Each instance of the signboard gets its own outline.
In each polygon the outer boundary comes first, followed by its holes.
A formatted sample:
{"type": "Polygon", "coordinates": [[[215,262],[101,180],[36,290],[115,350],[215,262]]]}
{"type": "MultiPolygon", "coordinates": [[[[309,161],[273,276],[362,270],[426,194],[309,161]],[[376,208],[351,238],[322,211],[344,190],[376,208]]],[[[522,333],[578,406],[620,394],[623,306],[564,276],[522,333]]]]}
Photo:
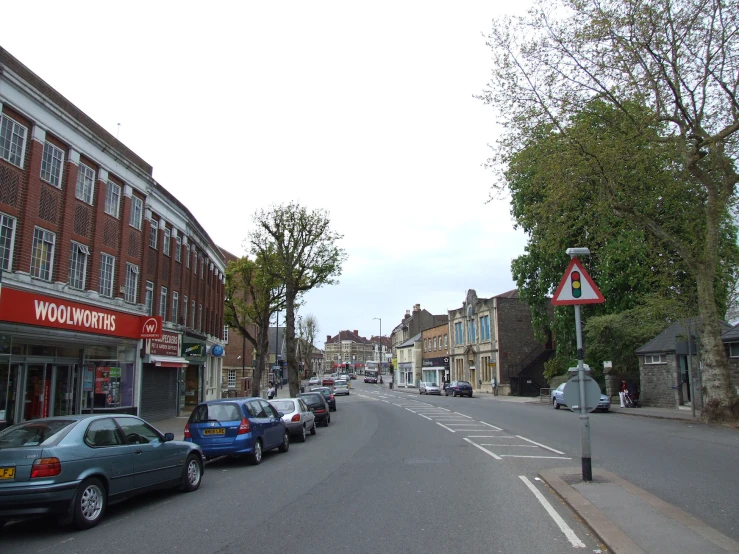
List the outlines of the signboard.
{"type": "MultiPolygon", "coordinates": [[[[567,407],[574,411],[579,411],[580,401],[579,378],[577,375],[568,380],[563,392],[563,400],[567,407]]],[[[600,387],[596,381],[590,377],[585,376],[585,405],[588,412],[594,411],[600,401],[601,392],[600,387]]]]}
{"type": "Polygon", "coordinates": [[[203,343],[189,343],[185,342],[182,346],[182,356],[186,358],[200,358],[205,357],[206,353],[206,345],[203,343]]]}
{"type": "Polygon", "coordinates": [[[89,366],[85,366],[83,374],[83,391],[88,392],[92,392],[94,387],[94,380],[93,367],[89,366]]]}
{"type": "Polygon", "coordinates": [[[162,334],[162,320],[161,316],[141,316],[141,329],[139,338],[148,339],[161,338],[162,334]]]}
{"type": "Polygon", "coordinates": [[[109,370],[109,374],[111,378],[120,378],[121,376],[121,368],[119,367],[110,367],[109,370]]]}
{"type": "Polygon", "coordinates": [[[107,394],[110,390],[110,380],[111,378],[109,368],[101,366],[96,368],[95,377],[95,394],[107,394]]]}
{"type": "Polygon", "coordinates": [[[596,304],[606,302],[602,294],[580,262],[577,258],[572,258],[568,267],[552,299],[552,305],[559,305],[596,304]]]}
{"type": "Polygon", "coordinates": [[[153,339],[147,340],[146,349],[147,353],[153,355],[162,355],[175,357],[179,357],[181,346],[181,334],[167,331],[162,331],[162,336],[158,339],[153,339]]]}
{"type": "Polygon", "coordinates": [[[161,337],[161,316],[140,316],[35,293],[5,287],[0,298],[0,312],[4,321],[104,335],[137,339],[143,338],[144,326],[148,321],[149,336],[161,337]]]}
{"type": "Polygon", "coordinates": [[[437,367],[448,368],[449,364],[449,360],[448,357],[433,357],[431,358],[426,358],[422,360],[423,367],[437,367]]]}

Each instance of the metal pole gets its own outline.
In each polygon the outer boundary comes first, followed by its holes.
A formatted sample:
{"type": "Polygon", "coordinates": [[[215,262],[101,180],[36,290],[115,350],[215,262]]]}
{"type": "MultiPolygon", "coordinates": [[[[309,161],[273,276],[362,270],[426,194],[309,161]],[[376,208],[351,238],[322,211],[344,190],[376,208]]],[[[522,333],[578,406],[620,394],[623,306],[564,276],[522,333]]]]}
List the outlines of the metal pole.
{"type": "Polygon", "coordinates": [[[578,374],[580,399],[580,414],[579,418],[581,423],[581,456],[582,480],[588,482],[592,481],[591,451],[590,436],[589,417],[585,400],[585,373],[583,361],[583,352],[581,322],[580,305],[575,303],[576,340],[577,344],[578,374]]]}
{"type": "MultiPolygon", "coordinates": [[[[279,334],[279,312],[276,312],[276,330],[275,353],[275,366],[279,367],[278,356],[279,334]]],[[[281,371],[280,372],[280,378],[282,378],[281,371]]],[[[277,375],[275,371],[275,380],[277,375]]],[[[276,388],[277,383],[275,383],[276,388]]]]}

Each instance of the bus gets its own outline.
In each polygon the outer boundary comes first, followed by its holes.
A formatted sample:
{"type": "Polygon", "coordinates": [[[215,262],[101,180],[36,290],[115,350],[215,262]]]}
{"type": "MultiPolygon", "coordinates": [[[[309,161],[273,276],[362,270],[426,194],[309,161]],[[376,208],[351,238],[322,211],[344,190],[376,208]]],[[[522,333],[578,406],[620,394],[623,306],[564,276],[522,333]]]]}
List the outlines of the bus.
{"type": "Polygon", "coordinates": [[[364,382],[367,383],[377,383],[378,379],[379,363],[375,361],[365,361],[364,382]]]}

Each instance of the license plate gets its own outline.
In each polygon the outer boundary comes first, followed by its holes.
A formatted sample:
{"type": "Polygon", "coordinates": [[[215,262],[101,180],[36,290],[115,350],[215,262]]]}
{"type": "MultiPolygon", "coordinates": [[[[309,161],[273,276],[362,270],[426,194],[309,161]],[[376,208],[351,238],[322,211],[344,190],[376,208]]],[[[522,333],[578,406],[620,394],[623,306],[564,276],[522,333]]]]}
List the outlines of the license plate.
{"type": "Polygon", "coordinates": [[[0,467],[0,479],[14,479],[15,473],[15,468],[13,467],[0,467]]]}
{"type": "Polygon", "coordinates": [[[206,429],[203,431],[203,435],[225,435],[225,429],[223,428],[219,428],[217,429],[206,429]]]}

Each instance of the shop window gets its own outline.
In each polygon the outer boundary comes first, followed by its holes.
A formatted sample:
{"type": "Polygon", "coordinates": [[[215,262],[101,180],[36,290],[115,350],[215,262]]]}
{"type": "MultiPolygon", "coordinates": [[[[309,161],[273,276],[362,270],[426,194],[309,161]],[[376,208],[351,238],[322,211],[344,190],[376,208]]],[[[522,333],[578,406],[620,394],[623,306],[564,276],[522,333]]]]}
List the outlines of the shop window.
{"type": "Polygon", "coordinates": [[[91,168],[81,162],[78,167],[78,170],[75,194],[76,198],[88,204],[92,204],[93,199],[93,195],[95,175],[95,171],[91,168]]]}
{"type": "Polygon", "coordinates": [[[63,151],[49,142],[45,142],[42,156],[42,160],[40,178],[44,181],[58,188],[61,188],[62,166],[63,168],[64,155],[63,151]]]}
{"type": "MultiPolygon", "coordinates": [[[[134,363],[124,362],[120,360],[111,359],[102,361],[90,361],[84,365],[83,370],[91,372],[94,385],[93,392],[93,405],[94,409],[105,408],[124,408],[133,406],[134,370],[134,363]]],[[[88,394],[84,394],[82,407],[84,411],[90,409],[90,400],[88,394]]]]}
{"type": "Polygon", "coordinates": [[[0,115],[0,158],[1,158],[22,169],[26,143],[27,129],[15,121],[4,115],[0,115]]]}
{"type": "Polygon", "coordinates": [[[105,211],[108,214],[116,218],[120,217],[119,215],[121,191],[121,187],[109,180],[107,184],[106,194],[105,211]]]}
{"type": "Polygon", "coordinates": [[[12,268],[12,263],[16,225],[16,219],[4,214],[0,214],[0,267],[5,271],[10,271],[12,268]]]}
{"type": "Polygon", "coordinates": [[[31,266],[31,275],[47,281],[51,281],[53,258],[54,260],[55,238],[55,234],[49,231],[36,227],[34,231],[31,266]]]}

